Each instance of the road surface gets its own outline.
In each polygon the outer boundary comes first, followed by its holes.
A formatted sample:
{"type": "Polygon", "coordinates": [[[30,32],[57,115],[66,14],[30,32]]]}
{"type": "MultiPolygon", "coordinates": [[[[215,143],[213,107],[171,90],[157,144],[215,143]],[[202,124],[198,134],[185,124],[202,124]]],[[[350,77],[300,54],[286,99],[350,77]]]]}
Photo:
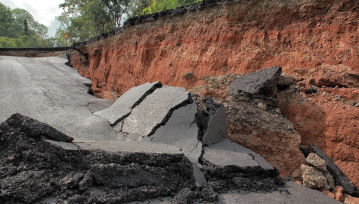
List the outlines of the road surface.
{"type": "Polygon", "coordinates": [[[69,67],[64,64],[67,60],[65,56],[53,57],[35,58],[0,56],[0,123],[4,121],[14,113],[19,113],[33,118],[51,125],[57,129],[74,138],[76,142],[93,141],[112,141],[117,140],[116,134],[106,119],[93,115],[92,112],[100,110],[110,106],[112,102],[97,98],[87,93],[88,89],[87,84],[91,83],[91,81],[80,76],[77,71],[69,67]]]}

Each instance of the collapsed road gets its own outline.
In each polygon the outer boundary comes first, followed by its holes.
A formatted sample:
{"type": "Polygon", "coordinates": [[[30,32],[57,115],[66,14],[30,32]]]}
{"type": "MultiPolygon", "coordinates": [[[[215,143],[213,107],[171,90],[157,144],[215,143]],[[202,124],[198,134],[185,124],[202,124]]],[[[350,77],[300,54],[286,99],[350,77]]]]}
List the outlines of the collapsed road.
{"type": "Polygon", "coordinates": [[[197,99],[182,88],[164,86],[159,82],[147,83],[129,90],[114,103],[88,95],[88,80],[83,78],[65,64],[66,57],[30,58],[0,56],[0,84],[1,88],[0,109],[0,154],[0,199],[1,203],[119,203],[127,202],[142,203],[253,203],[263,202],[270,203],[336,203],[336,201],[320,193],[281,179],[276,169],[259,155],[244,147],[225,139],[226,132],[223,105],[217,104],[210,99],[203,99],[201,108],[197,103],[197,99]]]}

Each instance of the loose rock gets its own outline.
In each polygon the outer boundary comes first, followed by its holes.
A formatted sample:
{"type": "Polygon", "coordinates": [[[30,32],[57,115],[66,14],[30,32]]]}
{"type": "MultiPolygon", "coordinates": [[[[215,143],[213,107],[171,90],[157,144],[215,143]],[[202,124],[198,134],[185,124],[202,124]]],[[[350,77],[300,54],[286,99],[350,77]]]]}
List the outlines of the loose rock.
{"type": "Polygon", "coordinates": [[[313,167],[306,165],[302,164],[301,167],[303,183],[303,185],[309,188],[316,189],[330,189],[329,184],[328,186],[327,178],[321,171],[316,169],[313,167]]]}
{"type": "Polygon", "coordinates": [[[282,72],[282,68],[280,67],[271,67],[273,68],[262,69],[264,70],[243,75],[233,81],[229,88],[228,95],[233,95],[238,94],[239,91],[245,92],[251,94],[256,94],[271,95],[273,94],[273,90],[275,90],[275,86],[282,72]]]}
{"type": "Polygon", "coordinates": [[[319,169],[320,170],[322,170],[324,172],[328,171],[327,169],[327,165],[325,161],[317,155],[313,153],[310,153],[306,159],[307,164],[308,164],[319,169]]]}

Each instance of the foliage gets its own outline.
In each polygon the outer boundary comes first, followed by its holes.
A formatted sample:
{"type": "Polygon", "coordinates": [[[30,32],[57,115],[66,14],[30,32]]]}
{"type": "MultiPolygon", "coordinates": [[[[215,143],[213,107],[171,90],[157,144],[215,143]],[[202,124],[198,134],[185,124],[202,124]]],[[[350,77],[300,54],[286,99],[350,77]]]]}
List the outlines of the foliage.
{"type": "Polygon", "coordinates": [[[201,1],[202,0],[152,0],[151,4],[148,7],[144,8],[142,13],[145,14],[149,14],[159,12],[163,10],[167,10],[186,5],[194,3],[201,1]]]}
{"type": "Polygon", "coordinates": [[[34,47],[47,47],[55,45],[52,39],[46,39],[47,32],[48,30],[46,26],[41,24],[34,20],[33,16],[26,10],[17,8],[12,10],[6,6],[0,2],[0,48],[15,48],[19,47],[23,48],[34,47]]]}
{"type": "Polygon", "coordinates": [[[199,0],[64,0],[66,1],[59,6],[63,9],[63,13],[59,16],[57,18],[61,25],[56,34],[56,44],[65,46],[67,44],[71,44],[74,42],[83,41],[95,36],[112,30],[120,27],[127,18],[140,15],[149,14],[163,10],[169,9],[201,1],[199,0]],[[69,38],[67,39],[63,38],[66,34],[69,38]]]}

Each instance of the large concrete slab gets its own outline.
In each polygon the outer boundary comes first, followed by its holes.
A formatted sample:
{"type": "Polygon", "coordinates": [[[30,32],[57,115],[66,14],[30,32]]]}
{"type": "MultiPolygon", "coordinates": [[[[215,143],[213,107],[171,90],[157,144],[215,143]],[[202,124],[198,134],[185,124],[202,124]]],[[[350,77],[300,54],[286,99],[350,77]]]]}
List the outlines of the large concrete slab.
{"type": "Polygon", "coordinates": [[[198,128],[195,122],[195,118],[197,111],[197,104],[193,103],[178,109],[174,111],[172,115],[165,125],[158,128],[154,134],[144,139],[158,143],[170,144],[179,147],[189,159],[193,162],[198,162],[198,158],[201,156],[202,146],[201,142],[197,140],[198,134],[198,128]]]}
{"type": "MultiPolygon", "coordinates": [[[[184,88],[174,87],[162,87],[164,88],[157,89],[151,94],[143,101],[137,106],[133,109],[130,115],[124,120],[124,124],[121,131],[130,135],[137,135],[146,136],[152,134],[162,123],[166,121],[169,113],[175,108],[185,103],[189,100],[189,94],[184,88]]],[[[141,138],[134,138],[135,141],[141,138]]]]}
{"type": "Polygon", "coordinates": [[[131,110],[142,101],[151,93],[157,88],[162,87],[161,83],[159,81],[151,83],[146,83],[142,85],[135,87],[132,88],[126,92],[119,98],[116,101],[112,106],[104,110],[93,113],[96,115],[107,119],[110,123],[112,125],[116,124],[119,120],[120,121],[131,113],[131,110]]]}
{"type": "Polygon", "coordinates": [[[276,204],[280,203],[285,204],[309,204],[307,203],[316,204],[338,204],[341,203],[327,196],[323,193],[295,184],[289,181],[286,186],[282,191],[266,192],[246,192],[242,191],[236,192],[232,192],[224,194],[219,195],[219,202],[217,203],[224,204],[242,203],[251,204],[259,204],[263,203],[270,204],[276,204]]]}
{"type": "Polygon", "coordinates": [[[232,142],[226,139],[221,142],[211,146],[204,148],[204,152],[203,159],[217,166],[222,167],[226,166],[233,165],[243,168],[252,167],[260,167],[266,170],[270,170],[273,169],[273,166],[262,158],[262,157],[248,149],[236,143],[232,142]]]}
{"type": "Polygon", "coordinates": [[[238,93],[240,91],[252,94],[262,94],[267,95],[267,93],[272,91],[275,85],[275,83],[278,79],[282,72],[282,68],[280,67],[271,67],[273,68],[269,68],[243,75],[233,81],[229,88],[229,90],[228,94],[230,95],[234,95],[238,93]]]}

